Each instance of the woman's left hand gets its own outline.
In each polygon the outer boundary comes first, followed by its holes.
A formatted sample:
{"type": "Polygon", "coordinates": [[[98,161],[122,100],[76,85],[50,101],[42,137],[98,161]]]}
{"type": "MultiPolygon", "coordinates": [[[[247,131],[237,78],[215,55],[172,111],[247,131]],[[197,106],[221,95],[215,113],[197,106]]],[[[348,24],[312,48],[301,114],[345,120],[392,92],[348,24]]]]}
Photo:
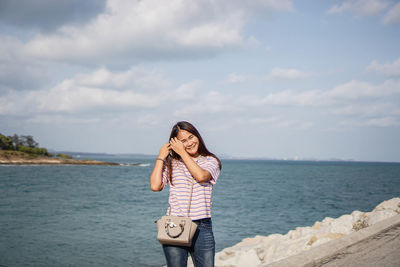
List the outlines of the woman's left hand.
{"type": "Polygon", "coordinates": [[[184,144],[179,140],[175,137],[170,140],[170,146],[178,155],[182,156],[182,153],[185,153],[186,151],[184,144]]]}

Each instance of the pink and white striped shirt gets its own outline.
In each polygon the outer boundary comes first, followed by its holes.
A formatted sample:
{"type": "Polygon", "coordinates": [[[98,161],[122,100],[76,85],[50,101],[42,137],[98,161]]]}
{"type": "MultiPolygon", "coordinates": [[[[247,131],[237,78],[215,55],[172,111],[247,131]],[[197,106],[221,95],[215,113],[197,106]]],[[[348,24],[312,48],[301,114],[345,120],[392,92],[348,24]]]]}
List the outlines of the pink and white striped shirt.
{"type": "MultiPolygon", "coordinates": [[[[198,158],[194,159],[199,166],[210,173],[212,178],[208,182],[199,183],[193,178],[183,161],[183,160],[172,159],[172,185],[170,185],[169,202],[170,207],[167,212],[175,216],[188,216],[193,220],[203,219],[212,217],[211,216],[212,194],[213,186],[216,182],[220,173],[218,162],[213,156],[199,156],[198,158]],[[192,199],[190,205],[189,215],[187,214],[189,202],[190,190],[192,181],[194,182],[193,186],[192,199]]],[[[168,184],[169,180],[167,176],[168,171],[166,167],[164,167],[162,176],[164,185],[168,184]]]]}

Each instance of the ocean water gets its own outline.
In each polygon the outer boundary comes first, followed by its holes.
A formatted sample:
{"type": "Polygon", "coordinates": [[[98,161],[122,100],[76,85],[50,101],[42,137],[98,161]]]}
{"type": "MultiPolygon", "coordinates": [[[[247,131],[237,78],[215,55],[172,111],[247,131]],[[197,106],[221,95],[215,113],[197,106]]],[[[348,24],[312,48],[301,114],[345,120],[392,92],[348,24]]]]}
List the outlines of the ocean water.
{"type": "MultiPolygon", "coordinates": [[[[167,207],[168,189],[156,193],[149,190],[149,178],[153,162],[147,159],[112,158],[107,160],[129,164],[122,166],[0,166],[0,266],[163,266],[165,262],[161,247],[156,239],[156,229],[155,220],[164,214],[167,207]],[[128,163],[141,163],[134,165],[128,163]]],[[[243,238],[276,233],[284,234],[298,226],[308,226],[327,217],[338,217],[356,210],[369,211],[382,201],[400,196],[400,163],[313,162],[224,160],[222,172],[214,188],[213,205],[213,227],[216,240],[217,251],[240,242],[243,238]]]]}

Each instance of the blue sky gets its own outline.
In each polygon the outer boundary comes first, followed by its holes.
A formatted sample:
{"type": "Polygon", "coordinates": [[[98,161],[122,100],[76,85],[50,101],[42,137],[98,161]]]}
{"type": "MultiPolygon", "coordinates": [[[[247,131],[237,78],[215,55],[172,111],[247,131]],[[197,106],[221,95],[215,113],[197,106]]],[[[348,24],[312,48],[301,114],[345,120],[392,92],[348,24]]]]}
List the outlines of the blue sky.
{"type": "Polygon", "coordinates": [[[5,1],[0,2],[0,132],[7,135],[30,134],[44,147],[59,150],[94,152],[157,154],[160,146],[167,141],[171,127],[176,121],[188,120],[197,126],[210,149],[217,154],[238,157],[255,157],[301,159],[350,159],[368,161],[400,161],[400,2],[391,0],[301,1],[279,0],[230,1],[128,0],[86,1],[5,1]]]}

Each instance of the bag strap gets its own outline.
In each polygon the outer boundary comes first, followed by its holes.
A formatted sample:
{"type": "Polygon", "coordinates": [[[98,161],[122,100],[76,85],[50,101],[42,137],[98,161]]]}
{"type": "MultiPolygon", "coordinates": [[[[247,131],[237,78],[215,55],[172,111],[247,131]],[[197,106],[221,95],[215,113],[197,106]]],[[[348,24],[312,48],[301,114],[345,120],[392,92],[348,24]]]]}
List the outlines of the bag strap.
{"type": "MultiPolygon", "coordinates": [[[[186,216],[189,217],[189,213],[191,204],[192,194],[194,184],[194,180],[196,179],[192,178],[190,193],[189,197],[189,201],[187,211],[186,216]]],[[[171,213],[171,205],[168,210],[168,215],[172,214],[171,213]]]]}
{"type": "Polygon", "coordinates": [[[192,178],[191,188],[190,190],[189,201],[188,205],[187,212],[186,216],[189,217],[190,208],[191,204],[192,194],[194,184],[194,180],[196,179],[192,178]]]}

